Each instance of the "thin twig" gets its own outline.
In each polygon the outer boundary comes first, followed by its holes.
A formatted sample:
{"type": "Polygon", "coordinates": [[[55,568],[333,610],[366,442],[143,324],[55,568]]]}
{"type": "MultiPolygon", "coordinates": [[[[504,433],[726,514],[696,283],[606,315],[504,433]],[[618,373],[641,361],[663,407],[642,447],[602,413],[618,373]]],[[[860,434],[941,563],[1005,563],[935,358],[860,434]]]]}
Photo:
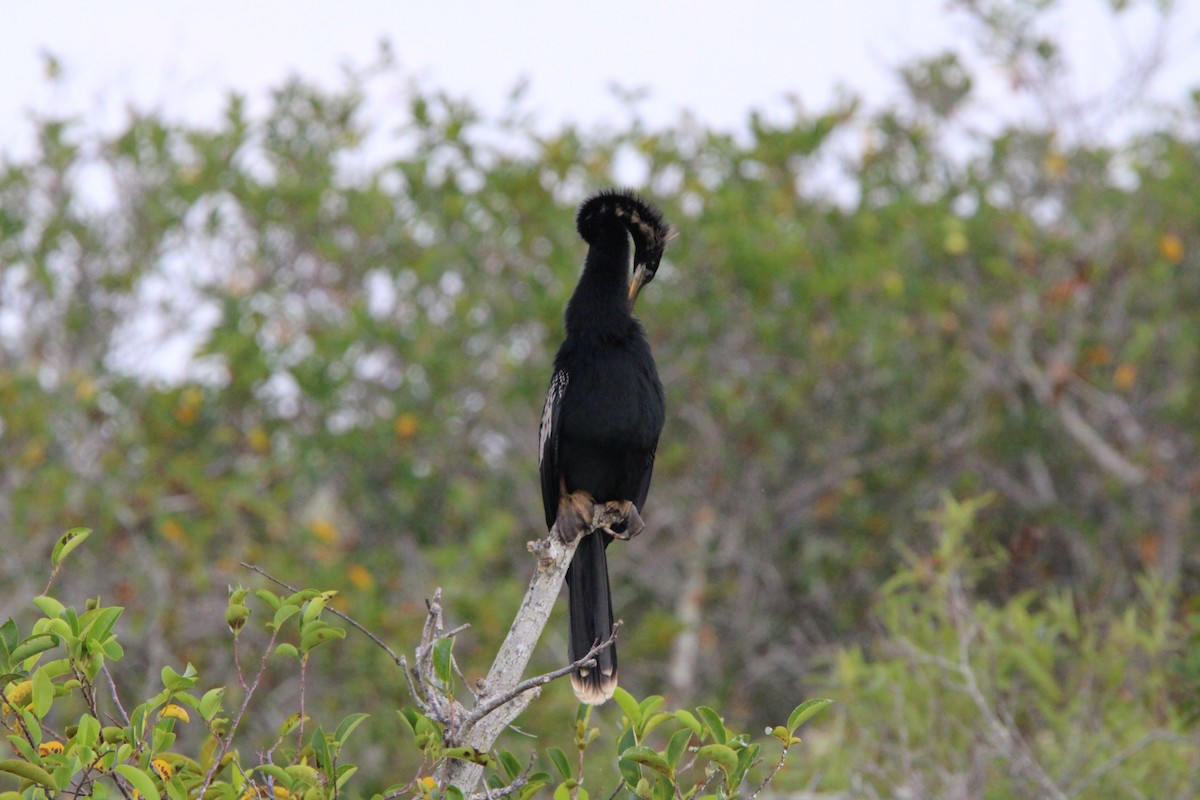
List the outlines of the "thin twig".
{"type": "MultiPolygon", "coordinates": [[[[403,658],[399,656],[381,639],[351,617],[327,605],[325,610],[341,619],[364,635],[387,654],[395,664],[399,666],[403,664],[403,658]]],[[[244,562],[240,562],[242,566],[261,575],[277,585],[295,593],[299,590],[283,581],[276,578],[258,566],[244,562]]]]}
{"type": "Polygon", "coordinates": [[[589,652],[574,662],[549,672],[523,681],[504,693],[488,699],[483,704],[472,710],[463,722],[460,730],[464,732],[484,717],[528,690],[539,687],[582,667],[594,665],[596,656],[613,645],[623,620],[617,620],[610,635],[603,641],[594,646],[589,652]]]}
{"type": "Polygon", "coordinates": [[[699,785],[699,786],[692,795],[694,797],[698,797],[702,796],[708,785],[720,774],[720,770],[714,769],[709,775],[703,783],[699,785]]]}
{"type": "Polygon", "coordinates": [[[763,780],[755,790],[748,798],[748,800],[755,800],[762,791],[769,785],[784,766],[791,746],[790,742],[784,744],[779,759],[773,769],[763,780]]]}
{"type": "Polygon", "coordinates": [[[48,595],[52,585],[54,582],[59,572],[59,567],[57,564],[53,569],[48,581],[41,594],[44,596],[48,595]]]}
{"type": "Polygon", "coordinates": [[[1079,795],[1083,790],[1128,759],[1155,742],[1163,741],[1191,746],[1196,746],[1197,742],[1196,738],[1183,736],[1164,730],[1155,730],[1147,733],[1130,745],[1114,754],[1110,759],[1101,764],[1070,786],[1067,791],[1069,796],[1079,795]]]}
{"type": "MultiPolygon", "coordinates": [[[[229,727],[225,736],[221,738],[221,746],[213,757],[213,762],[205,776],[204,782],[197,795],[199,798],[204,796],[224,756],[228,751],[237,730],[253,695],[267,669],[267,662],[273,648],[277,633],[276,631],[271,637],[263,652],[258,673],[255,677],[253,684],[246,688],[244,682],[245,693],[242,703],[233,722],[229,727]]],[[[239,638],[235,633],[234,646],[235,654],[237,651],[237,643],[239,638]]],[[[242,679],[239,662],[238,667],[240,680],[242,679]]]]}
{"type": "MultiPolygon", "coordinates": [[[[15,718],[21,731],[24,735],[31,747],[36,751],[39,747],[34,741],[24,721],[24,718],[18,715],[15,718]]],[[[15,705],[9,701],[2,689],[0,689],[0,700],[11,708],[16,709],[15,705]]]]}
{"type": "Polygon", "coordinates": [[[413,678],[413,671],[409,668],[406,660],[404,656],[399,656],[399,663],[407,683],[410,695],[423,712],[428,715],[431,711],[430,707],[425,701],[423,697],[418,691],[413,678]]]}
{"type": "Polygon", "coordinates": [[[510,795],[527,785],[536,760],[536,750],[530,753],[529,763],[523,771],[509,785],[494,791],[485,785],[484,793],[474,793],[470,795],[470,800],[496,800],[510,795]]]}
{"type": "Polygon", "coordinates": [[[102,668],[108,682],[112,698],[121,715],[121,719],[126,727],[130,724],[130,719],[119,698],[115,682],[112,676],[107,663],[105,663],[102,668]]]}

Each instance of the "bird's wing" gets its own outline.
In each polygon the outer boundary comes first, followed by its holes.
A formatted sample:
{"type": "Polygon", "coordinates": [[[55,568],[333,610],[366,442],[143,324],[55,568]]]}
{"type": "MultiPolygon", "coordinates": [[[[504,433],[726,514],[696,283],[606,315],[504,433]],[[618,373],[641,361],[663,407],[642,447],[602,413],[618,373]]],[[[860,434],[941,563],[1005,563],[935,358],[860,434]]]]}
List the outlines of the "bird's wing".
{"type": "Polygon", "coordinates": [[[539,463],[543,502],[547,527],[553,526],[557,515],[560,490],[560,479],[558,463],[558,447],[560,436],[559,421],[563,398],[569,381],[568,373],[561,369],[555,371],[548,390],[541,421],[539,436],[539,463]]]}
{"type": "Polygon", "coordinates": [[[633,499],[635,505],[639,511],[644,510],[644,504],[647,498],[651,481],[657,445],[657,443],[647,457],[643,473],[639,485],[637,496],[633,499]]]}

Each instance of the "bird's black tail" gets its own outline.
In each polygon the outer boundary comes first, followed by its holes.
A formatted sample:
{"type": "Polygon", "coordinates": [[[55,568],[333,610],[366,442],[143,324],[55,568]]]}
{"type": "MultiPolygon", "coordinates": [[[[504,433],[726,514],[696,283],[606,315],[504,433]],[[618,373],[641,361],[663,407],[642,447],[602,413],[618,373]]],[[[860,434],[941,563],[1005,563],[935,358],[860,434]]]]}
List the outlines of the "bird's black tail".
{"type": "MultiPolygon", "coordinates": [[[[566,574],[570,618],[569,659],[573,662],[588,653],[595,645],[609,637],[614,626],[605,550],[605,538],[601,532],[595,531],[582,537],[566,574]]],[[[615,643],[596,655],[596,666],[580,668],[571,674],[572,687],[580,702],[597,705],[612,697],[617,684],[617,656],[615,643]]]]}

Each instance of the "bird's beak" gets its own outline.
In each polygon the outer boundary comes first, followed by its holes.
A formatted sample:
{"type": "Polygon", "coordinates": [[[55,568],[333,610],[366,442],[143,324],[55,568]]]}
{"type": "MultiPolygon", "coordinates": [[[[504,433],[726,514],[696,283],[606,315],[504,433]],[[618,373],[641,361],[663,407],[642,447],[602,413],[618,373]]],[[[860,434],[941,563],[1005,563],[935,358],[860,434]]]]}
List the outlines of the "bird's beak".
{"type": "Polygon", "coordinates": [[[645,281],[647,270],[645,264],[639,263],[635,266],[630,282],[628,299],[631,306],[633,305],[645,281]]]}

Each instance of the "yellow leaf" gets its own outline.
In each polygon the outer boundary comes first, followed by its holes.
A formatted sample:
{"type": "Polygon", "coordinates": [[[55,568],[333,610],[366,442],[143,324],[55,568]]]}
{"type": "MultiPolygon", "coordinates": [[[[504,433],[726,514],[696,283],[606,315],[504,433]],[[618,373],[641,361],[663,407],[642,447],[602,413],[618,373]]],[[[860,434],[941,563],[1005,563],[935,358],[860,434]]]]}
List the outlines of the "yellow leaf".
{"type": "Polygon", "coordinates": [[[1182,239],[1177,235],[1169,233],[1163,235],[1159,241],[1159,252],[1163,259],[1171,263],[1179,263],[1183,258],[1185,250],[1182,239]]]}
{"type": "Polygon", "coordinates": [[[904,291],[904,280],[902,275],[896,270],[888,270],[882,274],[882,284],[885,294],[893,298],[901,296],[904,291]]]}
{"type": "Polygon", "coordinates": [[[394,423],[394,430],[397,437],[402,440],[406,440],[412,437],[416,432],[418,428],[418,419],[416,415],[410,412],[405,412],[397,417],[394,423]]]}
{"type": "Polygon", "coordinates": [[[334,544],[338,538],[338,531],[335,525],[330,521],[324,518],[314,519],[310,526],[314,535],[324,543],[328,545],[334,544]]]}
{"type": "Polygon", "coordinates": [[[179,720],[185,723],[190,722],[190,717],[186,709],[181,706],[174,704],[169,704],[164,707],[160,713],[160,718],[169,718],[179,720]]]}
{"type": "Polygon", "coordinates": [[[361,590],[366,590],[372,588],[374,584],[373,578],[367,569],[359,564],[351,564],[346,569],[346,576],[353,586],[361,590]]]}
{"type": "Polygon", "coordinates": [[[1066,172],[1068,165],[1067,158],[1061,153],[1052,151],[1046,154],[1043,162],[1043,166],[1047,174],[1055,178],[1061,177],[1066,172]]]}
{"type": "Polygon", "coordinates": [[[953,230],[945,236],[943,244],[944,249],[946,253],[953,256],[957,256],[966,253],[969,247],[969,241],[965,233],[959,230],[953,230]]]}
{"type": "Polygon", "coordinates": [[[266,431],[259,427],[256,427],[249,432],[247,436],[247,442],[251,449],[257,453],[261,454],[267,452],[270,446],[270,438],[266,431]]]}
{"type": "Polygon", "coordinates": [[[1136,365],[1131,363],[1126,362],[1118,366],[1114,372],[1113,381],[1115,388],[1122,392],[1129,391],[1133,386],[1137,377],[1138,369],[1136,365]]]}
{"type": "Polygon", "coordinates": [[[185,538],[185,532],[181,524],[172,519],[168,519],[161,524],[161,533],[164,538],[175,544],[182,544],[185,538]]]}

